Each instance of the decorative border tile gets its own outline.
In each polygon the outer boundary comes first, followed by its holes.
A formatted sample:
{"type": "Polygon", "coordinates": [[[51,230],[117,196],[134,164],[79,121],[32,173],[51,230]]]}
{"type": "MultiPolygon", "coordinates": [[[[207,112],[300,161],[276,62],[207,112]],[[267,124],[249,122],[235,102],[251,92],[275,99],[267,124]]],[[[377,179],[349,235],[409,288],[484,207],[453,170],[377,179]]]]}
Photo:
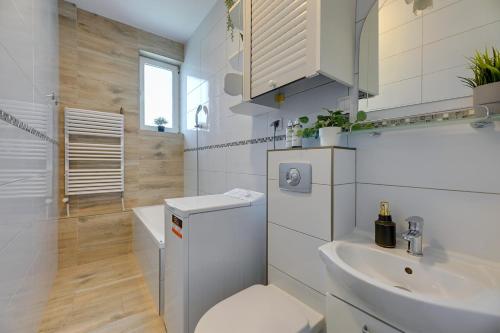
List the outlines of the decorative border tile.
{"type": "Polygon", "coordinates": [[[190,148],[184,149],[184,152],[200,151],[204,150],[217,149],[237,146],[241,146],[255,144],[267,143],[275,141],[282,141],[286,139],[286,135],[279,135],[274,138],[273,136],[258,138],[245,140],[237,141],[221,144],[212,145],[204,146],[197,148],[190,148]]]}
{"type": "Polygon", "coordinates": [[[25,123],[12,115],[0,109],[0,120],[2,120],[7,123],[20,129],[45,141],[58,145],[58,141],[48,136],[44,133],[32,127],[26,123],[25,123]]]}

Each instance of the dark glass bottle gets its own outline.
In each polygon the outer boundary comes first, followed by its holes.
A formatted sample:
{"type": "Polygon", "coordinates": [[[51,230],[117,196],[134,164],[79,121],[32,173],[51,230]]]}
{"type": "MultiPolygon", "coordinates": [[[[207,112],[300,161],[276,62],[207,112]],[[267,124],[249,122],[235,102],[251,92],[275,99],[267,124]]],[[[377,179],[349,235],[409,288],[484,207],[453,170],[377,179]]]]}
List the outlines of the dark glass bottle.
{"type": "Polygon", "coordinates": [[[389,203],[384,201],[380,203],[380,208],[379,217],[377,221],[375,221],[375,243],[380,246],[386,248],[394,248],[396,245],[396,224],[392,221],[392,217],[390,213],[389,203]]]}

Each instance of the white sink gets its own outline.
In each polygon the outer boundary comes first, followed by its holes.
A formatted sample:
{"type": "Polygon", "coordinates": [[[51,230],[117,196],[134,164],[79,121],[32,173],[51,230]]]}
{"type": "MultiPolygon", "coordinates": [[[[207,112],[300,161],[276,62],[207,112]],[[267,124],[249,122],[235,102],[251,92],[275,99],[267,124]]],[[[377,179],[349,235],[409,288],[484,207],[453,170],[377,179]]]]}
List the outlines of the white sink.
{"type": "Polygon", "coordinates": [[[409,255],[401,243],[397,249],[384,249],[375,245],[369,237],[359,234],[350,239],[326,244],[320,248],[320,255],[326,266],[334,289],[345,297],[352,297],[351,303],[409,332],[436,333],[496,333],[500,332],[500,264],[482,261],[467,257],[440,251],[427,250],[422,258],[409,255]]]}

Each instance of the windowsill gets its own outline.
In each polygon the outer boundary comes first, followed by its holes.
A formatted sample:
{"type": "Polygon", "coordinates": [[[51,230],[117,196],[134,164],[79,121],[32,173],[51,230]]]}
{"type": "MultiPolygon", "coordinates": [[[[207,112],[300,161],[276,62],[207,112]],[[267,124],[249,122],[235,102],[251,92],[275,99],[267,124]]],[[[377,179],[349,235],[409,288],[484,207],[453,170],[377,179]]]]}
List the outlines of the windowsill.
{"type": "Polygon", "coordinates": [[[182,136],[184,135],[180,132],[176,133],[172,132],[160,132],[151,130],[141,129],[140,128],[139,133],[140,135],[151,136],[182,136]]]}

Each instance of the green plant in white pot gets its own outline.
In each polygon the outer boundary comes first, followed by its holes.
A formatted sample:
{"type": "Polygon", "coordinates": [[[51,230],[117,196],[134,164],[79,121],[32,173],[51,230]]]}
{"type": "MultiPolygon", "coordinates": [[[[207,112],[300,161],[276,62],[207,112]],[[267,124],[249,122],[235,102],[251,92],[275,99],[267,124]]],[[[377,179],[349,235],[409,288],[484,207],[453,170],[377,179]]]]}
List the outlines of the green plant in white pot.
{"type": "Polygon", "coordinates": [[[163,117],[159,117],[153,120],[156,126],[157,124],[158,132],[165,132],[165,125],[169,122],[163,117]]]}
{"type": "MultiPolygon", "coordinates": [[[[324,109],[329,114],[325,115],[318,115],[317,118],[312,127],[305,128],[299,131],[299,135],[305,138],[319,137],[321,146],[333,146],[338,145],[340,138],[339,134],[340,134],[344,131],[348,131],[353,124],[349,119],[349,114],[341,110],[336,110],[324,109]]],[[[366,120],[366,112],[360,111],[357,115],[355,123],[366,120]]],[[[308,117],[300,117],[299,119],[301,123],[306,124],[310,121],[308,117]]]]}
{"type": "Polygon", "coordinates": [[[493,47],[491,56],[487,49],[484,53],[476,52],[475,56],[469,59],[470,63],[470,68],[473,73],[473,77],[469,78],[459,77],[465,84],[473,89],[473,93],[474,105],[483,105],[500,103],[500,51],[493,47]]]}

